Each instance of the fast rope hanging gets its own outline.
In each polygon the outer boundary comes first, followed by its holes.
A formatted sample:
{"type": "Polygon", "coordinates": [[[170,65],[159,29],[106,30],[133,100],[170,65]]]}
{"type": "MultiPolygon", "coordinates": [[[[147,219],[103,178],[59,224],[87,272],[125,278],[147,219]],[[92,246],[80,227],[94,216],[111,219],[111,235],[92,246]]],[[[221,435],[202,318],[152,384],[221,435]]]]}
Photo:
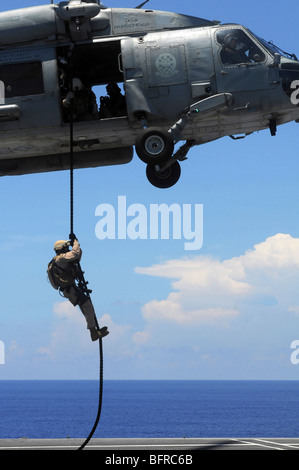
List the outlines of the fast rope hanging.
{"type": "MultiPolygon", "coordinates": [[[[73,139],[74,135],[73,114],[73,98],[71,101],[70,124],[70,234],[74,234],[74,153],[73,149],[74,149],[73,139]]],[[[102,406],[103,388],[103,351],[102,338],[99,338],[100,369],[99,382],[99,395],[98,410],[95,422],[91,431],[89,435],[83,443],[77,450],[83,450],[88,443],[92,437],[98,425],[100,419],[102,406]]],[[[77,263],[80,277],[79,282],[80,287],[84,290],[85,294],[89,297],[91,292],[87,287],[88,282],[86,282],[84,276],[84,272],[82,271],[80,263],[77,263]]],[[[95,315],[95,321],[97,329],[99,329],[99,324],[95,315]]]]}

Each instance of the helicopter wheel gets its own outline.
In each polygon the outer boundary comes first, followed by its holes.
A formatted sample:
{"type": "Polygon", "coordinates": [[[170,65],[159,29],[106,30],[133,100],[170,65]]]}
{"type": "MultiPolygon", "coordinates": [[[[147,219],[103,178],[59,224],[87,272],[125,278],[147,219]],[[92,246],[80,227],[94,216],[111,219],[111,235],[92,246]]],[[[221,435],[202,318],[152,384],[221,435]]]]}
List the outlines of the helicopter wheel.
{"type": "Polygon", "coordinates": [[[181,174],[181,169],[180,165],[178,161],[176,161],[169,167],[163,171],[157,171],[156,166],[150,165],[147,166],[146,173],[148,179],[151,184],[156,187],[162,189],[170,188],[176,184],[180,178],[181,174]]]}
{"type": "Polygon", "coordinates": [[[169,133],[158,130],[151,128],[149,128],[142,133],[137,139],[135,146],[136,152],[140,159],[145,163],[151,165],[159,165],[166,162],[172,155],[174,150],[174,143],[172,138],[169,133]]]}

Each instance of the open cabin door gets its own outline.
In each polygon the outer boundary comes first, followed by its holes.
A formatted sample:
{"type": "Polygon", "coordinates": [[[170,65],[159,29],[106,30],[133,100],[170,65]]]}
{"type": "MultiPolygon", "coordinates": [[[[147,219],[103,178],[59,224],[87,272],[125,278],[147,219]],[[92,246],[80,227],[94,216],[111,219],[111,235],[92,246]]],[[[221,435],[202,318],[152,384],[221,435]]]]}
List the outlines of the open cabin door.
{"type": "MultiPolygon", "coordinates": [[[[58,48],[59,85],[61,96],[61,101],[65,98],[68,92],[71,79],[75,79],[80,81],[84,90],[94,94],[93,100],[96,107],[97,117],[94,112],[92,117],[81,118],[75,116],[75,120],[86,120],[99,119],[126,115],[126,111],[120,110],[115,106],[112,112],[104,112],[102,108],[108,108],[104,105],[108,100],[106,87],[109,85],[117,90],[124,80],[120,62],[121,58],[120,39],[96,40],[90,43],[79,44],[72,50],[70,63],[68,62],[70,50],[69,46],[58,48]]],[[[67,116],[63,113],[63,120],[67,122],[67,116]]]]}

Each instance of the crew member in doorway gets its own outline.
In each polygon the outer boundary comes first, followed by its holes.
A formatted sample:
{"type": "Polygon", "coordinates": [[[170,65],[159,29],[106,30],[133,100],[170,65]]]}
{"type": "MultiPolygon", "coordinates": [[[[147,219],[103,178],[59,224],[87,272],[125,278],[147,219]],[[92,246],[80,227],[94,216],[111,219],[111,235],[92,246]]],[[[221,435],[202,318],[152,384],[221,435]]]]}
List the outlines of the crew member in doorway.
{"type": "Polygon", "coordinates": [[[60,240],[55,243],[54,248],[56,255],[49,264],[47,272],[49,280],[53,288],[60,291],[62,295],[70,301],[74,306],[78,306],[85,317],[92,341],[95,341],[108,335],[109,332],[106,326],[98,329],[95,314],[94,308],[89,295],[84,290],[77,281],[79,280],[80,273],[78,264],[80,261],[82,253],[79,243],[75,236],[71,234],[70,241],[60,240]],[[73,248],[70,250],[70,245],[73,248]]]}
{"type": "Polygon", "coordinates": [[[98,115],[97,104],[95,95],[91,89],[83,85],[82,81],[78,78],[74,78],[72,81],[72,90],[68,92],[66,96],[62,102],[65,114],[65,119],[68,123],[72,117],[73,121],[85,121],[94,120],[98,119],[98,115]]]}
{"type": "Polygon", "coordinates": [[[122,95],[121,90],[116,82],[112,82],[107,85],[106,89],[108,97],[101,97],[100,102],[100,106],[99,115],[100,119],[106,118],[126,116],[127,112],[126,105],[126,100],[124,95],[122,95]]]}

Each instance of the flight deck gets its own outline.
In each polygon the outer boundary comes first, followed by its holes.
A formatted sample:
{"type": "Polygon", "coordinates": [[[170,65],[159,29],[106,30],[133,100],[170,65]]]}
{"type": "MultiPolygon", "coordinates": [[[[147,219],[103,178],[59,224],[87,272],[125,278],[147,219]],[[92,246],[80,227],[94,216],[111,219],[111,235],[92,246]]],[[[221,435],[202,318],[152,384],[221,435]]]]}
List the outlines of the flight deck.
{"type": "MultiPolygon", "coordinates": [[[[101,439],[97,438],[90,441],[84,450],[93,450],[104,451],[109,458],[118,459],[122,454],[129,455],[127,451],[132,451],[132,455],[140,455],[153,453],[155,455],[161,455],[169,453],[171,455],[179,453],[183,456],[189,453],[193,455],[195,451],[206,450],[299,450],[299,438],[173,438],[150,438],[146,439],[142,438],[128,438],[118,439],[107,438],[101,439]]],[[[0,439],[0,450],[44,450],[48,451],[53,450],[77,450],[85,439],[29,439],[21,438],[19,439],[0,439]]]]}

